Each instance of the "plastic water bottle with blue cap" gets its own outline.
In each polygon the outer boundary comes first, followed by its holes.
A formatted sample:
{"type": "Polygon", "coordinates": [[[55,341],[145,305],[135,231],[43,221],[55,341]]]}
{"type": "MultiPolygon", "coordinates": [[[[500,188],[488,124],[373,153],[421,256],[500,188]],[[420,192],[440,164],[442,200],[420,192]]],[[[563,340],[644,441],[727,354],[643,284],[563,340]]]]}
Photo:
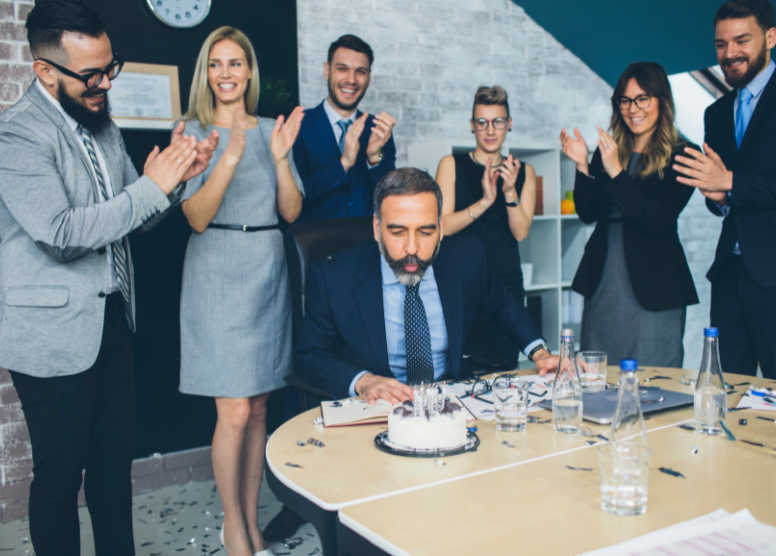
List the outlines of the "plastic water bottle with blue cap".
{"type": "Polygon", "coordinates": [[[647,437],[640,399],[639,382],[637,374],[638,364],[635,359],[623,359],[620,363],[620,377],[618,391],[618,398],[615,413],[612,421],[609,439],[614,443],[632,443],[647,446],[647,437]]]}
{"type": "Polygon", "coordinates": [[[561,334],[559,366],[553,386],[552,397],[553,425],[556,432],[571,434],[579,433],[581,429],[583,411],[582,390],[575,357],[573,330],[569,329],[562,329],[561,334]]]}
{"type": "Polygon", "coordinates": [[[696,385],[694,400],[695,429],[697,433],[709,435],[718,435],[723,433],[720,421],[725,424],[727,411],[727,396],[722,368],[720,363],[718,339],[719,332],[717,328],[705,328],[704,333],[704,346],[700,370],[696,385]]]}

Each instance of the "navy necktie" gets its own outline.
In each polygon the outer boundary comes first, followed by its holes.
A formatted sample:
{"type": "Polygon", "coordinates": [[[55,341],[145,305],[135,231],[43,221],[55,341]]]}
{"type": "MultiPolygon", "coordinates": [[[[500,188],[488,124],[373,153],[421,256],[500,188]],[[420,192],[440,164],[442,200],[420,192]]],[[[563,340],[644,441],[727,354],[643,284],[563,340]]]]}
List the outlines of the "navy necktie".
{"type": "Polygon", "coordinates": [[[345,140],[346,135],[351,124],[352,124],[351,120],[345,120],[343,119],[336,122],[337,125],[341,128],[342,132],[340,136],[339,143],[339,148],[341,152],[344,152],[345,140]]]}
{"type": "Polygon", "coordinates": [[[421,383],[430,384],[434,382],[434,372],[428,323],[423,303],[419,295],[419,284],[412,286],[406,286],[404,313],[405,339],[407,363],[407,385],[416,385],[421,383]]]}

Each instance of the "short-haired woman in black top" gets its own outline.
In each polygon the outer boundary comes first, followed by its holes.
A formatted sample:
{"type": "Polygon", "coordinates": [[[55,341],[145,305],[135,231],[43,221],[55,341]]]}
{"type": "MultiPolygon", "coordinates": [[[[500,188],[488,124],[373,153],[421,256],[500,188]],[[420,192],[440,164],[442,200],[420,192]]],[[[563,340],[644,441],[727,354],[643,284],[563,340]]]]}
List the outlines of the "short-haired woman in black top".
{"type": "Polygon", "coordinates": [[[581,349],[605,351],[611,363],[627,358],[637,359],[641,365],[681,367],[683,360],[683,339],[687,306],[698,303],[695,287],[677,231],[677,220],[695,190],[678,182],[671,160],[687,145],[679,136],[674,124],[674,102],[665,70],[656,63],[636,63],[629,66],[619,79],[612,96],[613,112],[610,124],[611,135],[599,127],[598,148],[588,166],[588,149],[578,129],[574,129],[575,138],[561,131],[562,151],[575,162],[577,170],[574,192],[577,213],[584,223],[596,223],[571,288],[585,297],[581,336],[581,349]]]}
{"type": "MultiPolygon", "coordinates": [[[[527,238],[533,220],[536,191],[536,176],[533,167],[522,163],[511,155],[502,156],[501,149],[512,124],[506,91],[501,86],[479,87],[475,96],[472,112],[471,129],[476,138],[475,151],[445,156],[439,163],[436,179],[443,193],[443,222],[445,235],[468,234],[478,238],[482,244],[488,261],[495,275],[508,286],[517,300],[522,301],[524,294],[518,242],[527,238]]],[[[517,365],[519,350],[484,314],[479,314],[463,347],[465,353],[506,360],[510,365],[517,365]]]]}

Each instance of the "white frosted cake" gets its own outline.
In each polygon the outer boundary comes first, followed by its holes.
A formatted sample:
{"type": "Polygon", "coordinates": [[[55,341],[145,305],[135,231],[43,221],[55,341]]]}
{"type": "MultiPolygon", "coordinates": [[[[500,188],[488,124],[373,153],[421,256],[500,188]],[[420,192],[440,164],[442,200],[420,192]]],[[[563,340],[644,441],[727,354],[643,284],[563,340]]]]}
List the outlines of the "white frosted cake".
{"type": "Polygon", "coordinates": [[[395,407],[388,419],[388,439],[390,443],[401,447],[419,450],[434,450],[459,448],[467,443],[466,413],[460,405],[446,400],[435,403],[424,404],[422,395],[419,404],[416,392],[416,404],[409,400],[395,407]]]}

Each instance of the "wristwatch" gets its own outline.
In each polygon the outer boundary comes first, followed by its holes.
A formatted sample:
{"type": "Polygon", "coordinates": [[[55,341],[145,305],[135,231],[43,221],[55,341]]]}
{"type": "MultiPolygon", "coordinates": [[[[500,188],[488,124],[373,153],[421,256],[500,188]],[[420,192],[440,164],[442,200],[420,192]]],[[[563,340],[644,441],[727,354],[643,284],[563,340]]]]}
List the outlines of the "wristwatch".
{"type": "Polygon", "coordinates": [[[515,201],[511,202],[505,202],[505,203],[507,207],[517,207],[519,204],[519,197],[516,197],[515,201]]]}
{"type": "Polygon", "coordinates": [[[550,353],[550,349],[545,343],[541,343],[532,349],[531,351],[527,356],[529,360],[533,362],[534,361],[533,357],[538,351],[543,350],[548,351],[546,352],[550,353]]]}

